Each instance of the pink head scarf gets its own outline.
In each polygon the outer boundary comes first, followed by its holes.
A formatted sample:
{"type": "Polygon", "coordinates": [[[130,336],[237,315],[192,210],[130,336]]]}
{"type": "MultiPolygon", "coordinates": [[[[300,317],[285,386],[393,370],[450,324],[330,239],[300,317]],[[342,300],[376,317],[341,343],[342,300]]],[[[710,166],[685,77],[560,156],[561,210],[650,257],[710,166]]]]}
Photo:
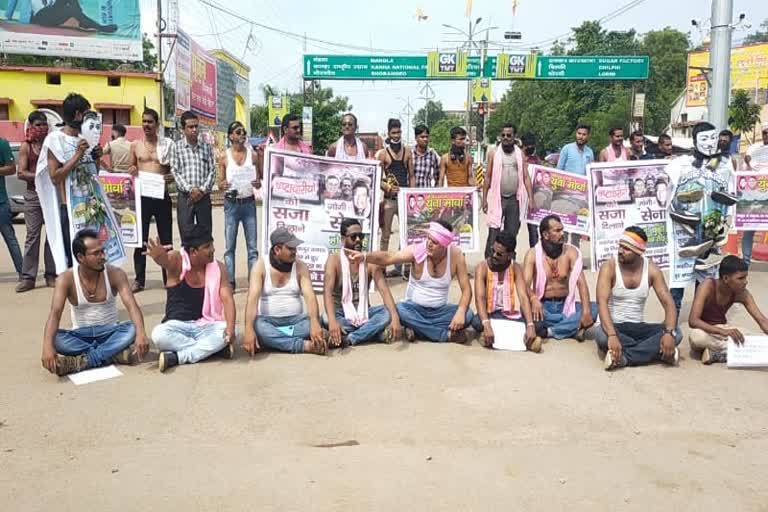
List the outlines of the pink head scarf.
{"type": "MultiPolygon", "coordinates": [[[[448,247],[454,242],[454,234],[437,222],[431,222],[427,231],[427,235],[433,239],[437,243],[443,247],[448,247]]],[[[428,257],[427,245],[427,241],[426,239],[420,243],[415,245],[413,250],[414,258],[417,263],[421,263],[428,257]]]]}

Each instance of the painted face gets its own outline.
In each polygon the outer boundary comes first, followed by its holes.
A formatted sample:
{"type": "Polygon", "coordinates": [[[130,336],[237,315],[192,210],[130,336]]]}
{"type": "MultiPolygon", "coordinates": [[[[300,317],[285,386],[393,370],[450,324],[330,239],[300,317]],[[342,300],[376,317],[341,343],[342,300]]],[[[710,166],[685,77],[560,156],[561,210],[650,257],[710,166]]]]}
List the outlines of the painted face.
{"type": "Polygon", "coordinates": [[[97,113],[93,111],[89,111],[84,114],[81,132],[83,137],[87,142],[90,148],[92,148],[98,145],[101,135],[102,125],[101,120],[101,116],[97,113]]]}
{"type": "Polygon", "coordinates": [[[697,151],[704,155],[709,157],[717,155],[719,151],[719,133],[715,130],[701,131],[696,136],[695,144],[697,151]]]}

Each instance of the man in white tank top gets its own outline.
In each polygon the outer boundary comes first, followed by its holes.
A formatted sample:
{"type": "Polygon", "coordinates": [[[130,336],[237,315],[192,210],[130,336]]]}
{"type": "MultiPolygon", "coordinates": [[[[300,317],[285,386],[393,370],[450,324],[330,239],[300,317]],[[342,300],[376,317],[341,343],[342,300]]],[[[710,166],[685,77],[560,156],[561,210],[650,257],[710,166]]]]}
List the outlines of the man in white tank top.
{"type": "Polygon", "coordinates": [[[406,294],[406,300],[396,305],[401,322],[406,328],[406,336],[411,341],[417,337],[428,341],[465,343],[468,339],[465,331],[472,323],[474,314],[470,307],[472,291],[464,256],[460,248],[454,245],[455,235],[450,224],[444,221],[431,222],[426,241],[408,247],[396,253],[380,251],[366,254],[354,251],[347,251],[351,264],[358,264],[362,261],[384,267],[397,264],[413,264],[406,294]],[[461,298],[458,305],[447,303],[451,284],[455,276],[461,289],[461,298]]]}
{"type": "Polygon", "coordinates": [[[60,376],[112,363],[131,364],[145,355],[148,349],[148,342],[145,334],[143,316],[134,298],[127,276],[122,269],[107,265],[103,244],[94,230],[86,229],[77,233],[72,244],[72,252],[77,265],[57,277],[51,309],[45,328],[42,352],[42,363],[44,368],[60,376]],[[71,304],[73,325],[71,330],[60,329],[61,316],[67,300],[71,304]],[[119,323],[115,297],[117,293],[129,313],[130,321],[119,323]]]}
{"type": "Polygon", "coordinates": [[[220,190],[225,191],[224,207],[226,248],[224,258],[230,284],[234,292],[236,288],[235,275],[235,253],[239,225],[242,224],[246,242],[249,273],[258,258],[256,206],[253,189],[262,187],[256,169],[256,154],[246,145],[247,133],[244,126],[237,120],[228,126],[228,136],[231,147],[222,153],[219,163],[220,190]]]}
{"type": "Polygon", "coordinates": [[[677,327],[677,314],[674,301],[661,271],[656,264],[645,256],[647,236],[641,228],[632,225],[626,229],[619,241],[618,257],[607,260],[600,268],[597,284],[597,298],[601,327],[596,334],[596,341],[599,349],[606,352],[604,369],[611,370],[621,367],[642,365],[660,360],[668,365],[677,365],[679,355],[677,347],[683,338],[681,332],[677,327]],[[651,287],[665,310],[664,324],[646,323],[644,317],[645,305],[651,287]]]}
{"type": "Polygon", "coordinates": [[[319,314],[319,309],[307,265],[296,258],[297,248],[303,242],[285,228],[277,228],[270,236],[270,249],[268,262],[263,258],[258,260],[251,273],[245,316],[244,349],[252,355],[263,347],[284,352],[301,353],[325,354],[327,348],[328,332],[322,329],[319,314]],[[304,313],[304,303],[308,312],[304,313]]]}

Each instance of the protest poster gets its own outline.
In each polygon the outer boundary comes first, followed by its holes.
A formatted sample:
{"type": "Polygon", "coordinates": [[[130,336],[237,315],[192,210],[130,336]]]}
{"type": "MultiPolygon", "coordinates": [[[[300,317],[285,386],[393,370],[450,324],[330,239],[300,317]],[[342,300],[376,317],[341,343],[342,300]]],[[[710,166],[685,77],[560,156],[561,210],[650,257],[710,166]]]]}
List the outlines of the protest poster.
{"type": "Polygon", "coordinates": [[[540,165],[529,165],[528,169],[531,177],[533,196],[533,201],[528,210],[527,223],[537,225],[548,215],[555,214],[559,216],[567,232],[579,234],[589,235],[591,219],[589,193],[589,176],[583,176],[540,165]]]}
{"type": "Polygon", "coordinates": [[[125,257],[125,248],[122,240],[120,227],[115,219],[110,202],[101,185],[98,175],[96,165],[93,161],[83,161],[71,172],[67,179],[66,188],[68,212],[70,223],[70,235],[73,240],[75,234],[83,229],[90,228],[97,232],[100,240],[104,243],[104,249],[108,264],[118,265],[122,263],[125,257]]]}
{"type": "Polygon", "coordinates": [[[768,173],[742,172],[736,172],[736,194],[738,199],[734,222],[734,226],[737,231],[768,230],[768,173]]]}
{"type": "Polygon", "coordinates": [[[119,227],[123,243],[126,247],[137,248],[143,247],[141,212],[141,199],[137,200],[141,195],[141,180],[129,174],[123,173],[100,173],[99,180],[112,208],[115,219],[119,227]]]}
{"type": "Polygon", "coordinates": [[[758,143],[749,147],[746,154],[750,158],[749,166],[752,171],[763,172],[768,172],[768,145],[758,143]]]}
{"type": "Polygon", "coordinates": [[[365,249],[378,248],[378,208],[380,188],[380,169],[378,161],[345,161],[270,148],[266,151],[264,175],[263,255],[268,255],[270,248],[269,237],[276,228],[286,228],[304,242],[298,249],[298,256],[308,267],[314,288],[318,291],[322,290],[325,264],[329,253],[338,251],[341,245],[340,226],[344,218],[355,218],[360,221],[365,237],[363,244],[365,249]]]}
{"type": "Polygon", "coordinates": [[[743,344],[739,345],[734,342],[732,338],[728,337],[727,358],[727,366],[730,368],[745,368],[768,367],[768,336],[760,335],[746,335],[743,344]]]}
{"type": "Polygon", "coordinates": [[[591,179],[592,241],[592,271],[597,271],[600,265],[617,254],[619,240],[625,228],[634,225],[644,229],[648,237],[646,256],[650,258],[661,268],[668,268],[670,264],[670,251],[667,221],[667,212],[671,192],[670,178],[666,170],[668,162],[664,160],[649,160],[647,161],[625,161],[595,164],[590,164],[587,169],[591,179]]]}
{"type": "Polygon", "coordinates": [[[463,252],[476,252],[480,250],[479,239],[479,212],[477,191],[475,187],[453,187],[451,188],[406,188],[400,189],[398,200],[398,219],[404,219],[399,223],[401,248],[418,243],[425,239],[427,230],[431,221],[442,220],[449,222],[453,226],[454,238],[454,244],[460,247],[463,252]]]}

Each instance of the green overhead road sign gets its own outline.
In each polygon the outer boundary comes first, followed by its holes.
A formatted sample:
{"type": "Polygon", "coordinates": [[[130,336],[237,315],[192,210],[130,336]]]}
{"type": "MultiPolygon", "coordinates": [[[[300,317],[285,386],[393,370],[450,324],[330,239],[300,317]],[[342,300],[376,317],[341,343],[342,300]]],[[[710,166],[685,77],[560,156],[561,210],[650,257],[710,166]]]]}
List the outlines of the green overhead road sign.
{"type": "Polygon", "coordinates": [[[303,77],[308,80],[470,80],[481,78],[514,80],[519,79],[602,80],[643,80],[648,78],[649,57],[645,56],[539,56],[532,54],[504,55],[505,70],[497,74],[497,56],[487,56],[482,74],[480,68],[480,57],[474,56],[467,57],[466,76],[436,77],[429,74],[427,56],[357,56],[335,55],[304,55],[303,77]],[[526,67],[525,62],[531,62],[526,67]]]}

